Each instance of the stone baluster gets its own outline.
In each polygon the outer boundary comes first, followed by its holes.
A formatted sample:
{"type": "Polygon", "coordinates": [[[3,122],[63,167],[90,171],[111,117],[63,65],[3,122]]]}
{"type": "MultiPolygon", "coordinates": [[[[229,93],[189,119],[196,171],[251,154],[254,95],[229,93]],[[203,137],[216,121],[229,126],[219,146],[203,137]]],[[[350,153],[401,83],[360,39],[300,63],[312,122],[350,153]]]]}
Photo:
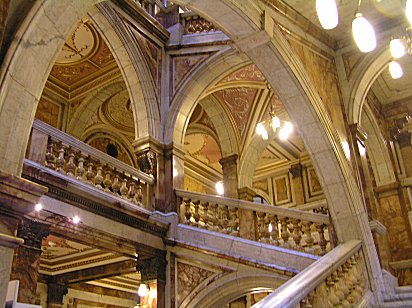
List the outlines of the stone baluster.
{"type": "Polygon", "coordinates": [[[302,230],[302,226],[299,219],[294,219],[292,220],[293,228],[293,239],[296,245],[296,249],[298,250],[302,250],[303,249],[301,244],[302,234],[301,236],[302,230]]]}
{"type": "Polygon", "coordinates": [[[85,175],[86,177],[86,182],[89,183],[93,184],[93,182],[92,182],[94,177],[93,166],[94,165],[92,160],[89,155],[88,159],[87,168],[87,170],[85,175]]]}
{"type": "Polygon", "coordinates": [[[320,255],[322,256],[327,253],[326,248],[327,244],[324,233],[325,231],[326,225],[322,224],[318,224],[316,227],[319,235],[319,243],[318,243],[321,248],[321,252],[320,255]]]}
{"type": "Polygon", "coordinates": [[[212,216],[211,222],[212,226],[212,230],[216,232],[219,232],[219,208],[218,204],[213,204],[211,208],[211,218],[212,216]]]}
{"type": "Polygon", "coordinates": [[[204,224],[203,228],[207,229],[209,228],[208,224],[209,220],[209,216],[207,215],[209,215],[208,211],[209,207],[209,201],[208,203],[207,201],[202,204],[203,208],[203,218],[202,216],[204,224]]]}
{"type": "Polygon", "coordinates": [[[120,188],[120,192],[121,198],[126,199],[127,199],[128,190],[127,185],[127,178],[124,173],[122,177],[122,183],[120,188]]]}
{"type": "Polygon", "coordinates": [[[143,200],[142,186],[141,185],[140,178],[137,182],[137,189],[136,198],[138,203],[141,204],[143,200]]]}
{"type": "Polygon", "coordinates": [[[103,182],[104,188],[104,189],[106,192],[110,192],[110,189],[112,185],[111,174],[112,176],[111,169],[108,165],[106,165],[105,170],[105,177],[103,182]]]}
{"type": "Polygon", "coordinates": [[[85,172],[84,163],[85,158],[84,157],[81,153],[80,156],[78,160],[78,166],[76,170],[76,178],[79,180],[83,180],[83,176],[85,172]]]}
{"type": "Polygon", "coordinates": [[[200,201],[198,200],[194,201],[193,200],[194,210],[194,215],[193,215],[195,222],[195,226],[197,227],[199,226],[200,216],[199,209],[200,201]]]}
{"type": "Polygon", "coordinates": [[[354,304],[354,296],[353,292],[355,285],[356,281],[351,273],[352,265],[350,264],[350,260],[347,260],[343,266],[342,265],[342,270],[344,274],[344,278],[347,285],[348,290],[348,294],[347,297],[346,297],[350,304],[354,304]]]}
{"type": "Polygon", "coordinates": [[[46,158],[46,166],[54,170],[55,170],[56,167],[55,162],[56,158],[54,154],[54,148],[55,142],[50,138],[49,138],[47,147],[46,158]]]}
{"type": "Polygon", "coordinates": [[[340,303],[339,297],[336,295],[335,290],[335,282],[332,276],[329,276],[326,280],[326,284],[328,287],[329,292],[328,293],[328,306],[338,306],[340,303]]]}
{"type": "Polygon", "coordinates": [[[104,178],[103,179],[102,171],[103,167],[99,164],[96,168],[96,175],[94,179],[95,186],[99,189],[103,189],[102,183],[104,178]]]}
{"type": "Polygon", "coordinates": [[[289,241],[290,234],[288,230],[288,225],[289,219],[286,217],[282,217],[281,219],[280,217],[281,229],[281,237],[283,240],[283,246],[287,248],[291,247],[290,246],[289,241]]]}
{"type": "Polygon", "coordinates": [[[183,201],[185,206],[185,216],[186,220],[185,223],[189,225],[191,224],[190,220],[192,215],[191,214],[190,205],[191,207],[191,199],[187,199],[183,201]]]}
{"type": "Polygon", "coordinates": [[[65,151],[65,147],[61,141],[58,145],[58,156],[56,162],[56,171],[57,171],[64,174],[65,173],[64,168],[65,161],[64,157],[65,151]]]}
{"type": "Polygon", "coordinates": [[[337,271],[337,275],[339,279],[340,289],[341,292],[343,293],[342,306],[346,308],[351,306],[349,301],[348,300],[349,290],[348,286],[348,282],[346,281],[346,277],[344,272],[343,270],[343,266],[340,266],[337,271]]]}
{"type": "Polygon", "coordinates": [[[278,219],[276,215],[275,215],[272,214],[267,216],[270,224],[271,226],[271,230],[269,230],[271,244],[276,245],[274,246],[279,246],[279,236],[278,223],[278,219]]]}
{"type": "Polygon", "coordinates": [[[112,185],[112,189],[114,194],[117,195],[118,195],[118,192],[120,188],[119,179],[119,178],[118,174],[115,174],[112,185]]]}
{"type": "Polygon", "coordinates": [[[312,303],[313,307],[327,307],[329,304],[329,296],[328,287],[325,281],[324,281],[318,286],[317,286],[314,292],[313,300],[312,303]]]}
{"type": "Polygon", "coordinates": [[[265,240],[265,221],[264,223],[265,213],[263,212],[257,211],[256,214],[257,218],[258,230],[258,238],[257,240],[262,242],[263,241],[265,240]]]}
{"type": "Polygon", "coordinates": [[[74,177],[75,170],[76,166],[74,162],[75,156],[75,151],[71,148],[69,147],[68,151],[67,149],[68,155],[68,160],[66,166],[67,171],[67,175],[71,177],[74,177]]]}
{"type": "Polygon", "coordinates": [[[238,236],[239,234],[238,228],[239,224],[238,211],[236,207],[231,207],[229,211],[230,217],[230,223],[231,233],[229,233],[233,236],[238,236]]]}
{"type": "Polygon", "coordinates": [[[222,228],[222,232],[226,234],[230,233],[229,232],[228,230],[229,222],[229,211],[228,206],[222,206],[221,208],[222,218],[221,216],[222,223],[221,221],[222,228]]]}
{"type": "Polygon", "coordinates": [[[308,221],[302,221],[302,230],[305,236],[306,250],[309,253],[314,253],[313,245],[314,241],[314,239],[312,236],[311,228],[312,224],[312,222],[308,221]]]}
{"type": "Polygon", "coordinates": [[[344,297],[344,293],[342,289],[340,278],[338,275],[338,270],[337,270],[332,273],[332,276],[331,276],[334,282],[335,295],[338,297],[340,306],[341,305],[343,305],[344,297]]]}
{"type": "Polygon", "coordinates": [[[127,194],[127,197],[131,202],[136,203],[137,203],[135,196],[136,196],[135,187],[135,183],[132,179],[129,185],[129,190],[127,194]]]}

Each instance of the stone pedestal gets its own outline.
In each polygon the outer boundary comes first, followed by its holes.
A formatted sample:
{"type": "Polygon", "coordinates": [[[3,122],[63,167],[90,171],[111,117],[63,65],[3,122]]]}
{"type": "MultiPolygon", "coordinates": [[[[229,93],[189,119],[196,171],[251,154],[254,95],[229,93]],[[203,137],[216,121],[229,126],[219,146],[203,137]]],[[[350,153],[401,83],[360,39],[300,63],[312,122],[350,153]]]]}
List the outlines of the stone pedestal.
{"type": "Polygon", "coordinates": [[[0,258],[1,262],[0,279],[0,307],[4,307],[4,303],[13,260],[14,248],[23,243],[22,239],[15,237],[17,230],[18,224],[24,215],[33,211],[36,204],[40,198],[47,190],[46,188],[16,176],[10,175],[0,171],[0,258]]]}
{"type": "MultiPolygon", "coordinates": [[[[255,240],[257,239],[257,221],[256,216],[254,212],[249,210],[239,209],[238,213],[239,221],[239,236],[246,239],[255,240]]],[[[244,187],[239,189],[238,193],[239,199],[248,201],[252,202],[255,195],[255,191],[248,187],[244,187]]]]}
{"type": "Polygon", "coordinates": [[[223,174],[224,196],[227,197],[237,199],[238,197],[238,180],[237,165],[238,155],[234,154],[220,159],[219,161],[220,165],[221,163],[223,174]]]}
{"type": "Polygon", "coordinates": [[[38,273],[40,262],[40,257],[42,252],[41,247],[42,239],[49,234],[49,226],[30,220],[23,220],[18,229],[17,236],[24,239],[24,244],[16,248],[14,253],[13,264],[10,279],[13,280],[19,280],[19,284],[18,303],[36,304],[39,300],[36,296],[36,290],[39,273],[38,273]]]}

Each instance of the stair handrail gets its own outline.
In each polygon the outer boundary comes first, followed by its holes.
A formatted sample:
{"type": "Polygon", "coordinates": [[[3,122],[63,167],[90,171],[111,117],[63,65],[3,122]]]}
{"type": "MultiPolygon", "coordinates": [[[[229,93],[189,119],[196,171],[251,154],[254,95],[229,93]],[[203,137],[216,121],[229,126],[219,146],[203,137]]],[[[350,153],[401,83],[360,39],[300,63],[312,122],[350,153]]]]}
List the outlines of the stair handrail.
{"type": "MultiPolygon", "coordinates": [[[[357,254],[360,260],[359,252],[361,248],[361,240],[351,240],[339,245],[320,259],[309,266],[304,270],[285,283],[263,299],[251,307],[253,308],[276,307],[297,307],[302,301],[306,299],[309,294],[322,283],[326,280],[343,265],[357,254]]],[[[363,294],[359,294],[359,296],[355,299],[357,303],[363,294]]],[[[358,263],[350,262],[349,266],[354,264],[362,265],[362,263],[358,263]]],[[[330,279],[330,282],[333,288],[334,283],[334,279],[330,279]]],[[[359,267],[362,269],[360,275],[363,277],[363,267],[359,267]]],[[[364,283],[365,285],[364,278],[362,278],[364,283]]]]}

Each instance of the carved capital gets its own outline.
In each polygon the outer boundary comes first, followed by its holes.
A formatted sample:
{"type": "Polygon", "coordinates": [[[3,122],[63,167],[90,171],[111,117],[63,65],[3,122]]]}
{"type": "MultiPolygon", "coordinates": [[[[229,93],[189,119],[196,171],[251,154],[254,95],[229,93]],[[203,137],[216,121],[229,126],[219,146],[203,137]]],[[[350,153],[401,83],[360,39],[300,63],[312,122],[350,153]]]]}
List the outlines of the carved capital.
{"type": "Polygon", "coordinates": [[[24,245],[37,249],[41,249],[42,239],[48,236],[50,232],[49,225],[44,224],[34,221],[25,219],[20,223],[18,227],[17,236],[24,239],[24,245]]]}
{"type": "Polygon", "coordinates": [[[145,281],[158,279],[159,280],[165,280],[166,276],[166,261],[160,258],[153,258],[146,260],[142,261],[138,261],[138,263],[136,267],[137,269],[141,274],[142,280],[145,281]]]}
{"type": "Polygon", "coordinates": [[[396,139],[398,142],[401,148],[408,146],[411,146],[411,134],[410,132],[406,130],[402,130],[396,135],[396,139]]]}
{"type": "Polygon", "coordinates": [[[149,149],[148,149],[141,151],[136,154],[137,158],[137,160],[140,170],[150,175],[153,175],[154,178],[157,178],[157,154],[153,151],[149,149]]]}
{"type": "Polygon", "coordinates": [[[238,189],[238,193],[239,199],[244,200],[251,201],[252,203],[254,196],[255,198],[256,193],[255,192],[252,188],[248,187],[243,187],[238,189]]]}
{"type": "Polygon", "coordinates": [[[237,165],[238,155],[236,154],[232,154],[232,155],[224,157],[219,160],[219,162],[224,170],[226,168],[229,167],[235,166],[237,165]]]}
{"type": "Polygon", "coordinates": [[[289,172],[292,174],[292,178],[298,178],[302,177],[302,165],[300,164],[295,164],[293,165],[292,165],[290,169],[289,168],[289,172]]]}

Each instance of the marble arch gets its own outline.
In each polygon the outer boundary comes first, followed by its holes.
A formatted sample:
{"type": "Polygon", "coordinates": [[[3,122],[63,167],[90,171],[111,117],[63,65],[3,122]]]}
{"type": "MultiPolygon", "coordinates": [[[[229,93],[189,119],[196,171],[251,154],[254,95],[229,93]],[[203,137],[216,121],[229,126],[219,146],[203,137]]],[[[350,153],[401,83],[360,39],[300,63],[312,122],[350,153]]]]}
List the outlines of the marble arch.
{"type": "MultiPolygon", "coordinates": [[[[252,1],[246,0],[239,4],[229,1],[217,1],[211,6],[204,1],[195,0],[191,1],[178,1],[176,3],[186,6],[200,13],[226,32],[229,37],[233,40],[237,50],[242,51],[260,70],[279,97],[293,122],[295,123],[316,170],[330,208],[329,208],[339,240],[344,241],[355,238],[363,240],[364,254],[370,261],[368,265],[369,280],[378,297],[382,298],[383,290],[382,276],[377,254],[369,228],[363,227],[368,225],[367,216],[363,206],[363,201],[347,160],[343,153],[341,143],[322,102],[299,59],[296,58],[290,46],[279,30],[268,22],[263,30],[248,17],[257,15],[253,8],[252,1]]],[[[208,79],[204,80],[200,77],[194,79],[193,90],[185,94],[187,100],[181,104],[181,108],[172,112],[176,113],[168,123],[169,127],[173,130],[173,141],[177,144],[181,143],[190,113],[191,107],[198,98],[201,89],[208,85],[208,79]]],[[[255,22],[260,22],[260,18],[255,18],[255,22]]]]}
{"type": "Polygon", "coordinates": [[[3,63],[0,87],[0,129],[3,133],[4,138],[0,141],[0,168],[6,172],[16,175],[21,173],[28,138],[39,98],[40,98],[45,82],[63,44],[76,22],[89,13],[94,22],[108,44],[121,70],[128,89],[134,110],[145,110],[139,113],[134,112],[137,136],[144,136],[151,134],[158,137],[161,133],[158,108],[151,98],[148,103],[140,85],[140,81],[137,73],[138,69],[133,66],[134,61],[130,57],[126,50],[125,45],[119,38],[107,20],[95,6],[101,1],[93,0],[86,1],[78,0],[67,2],[60,2],[57,6],[55,1],[49,0],[42,2],[35,2],[29,14],[18,31],[17,36],[22,39],[14,41],[7,54],[3,63]],[[42,57],[37,57],[41,53],[42,57]]]}
{"type": "Polygon", "coordinates": [[[199,307],[222,307],[226,304],[254,290],[273,290],[284,282],[282,277],[277,277],[273,274],[243,273],[233,273],[223,277],[204,288],[192,298],[187,299],[184,301],[182,306],[190,308],[199,307]]]}

